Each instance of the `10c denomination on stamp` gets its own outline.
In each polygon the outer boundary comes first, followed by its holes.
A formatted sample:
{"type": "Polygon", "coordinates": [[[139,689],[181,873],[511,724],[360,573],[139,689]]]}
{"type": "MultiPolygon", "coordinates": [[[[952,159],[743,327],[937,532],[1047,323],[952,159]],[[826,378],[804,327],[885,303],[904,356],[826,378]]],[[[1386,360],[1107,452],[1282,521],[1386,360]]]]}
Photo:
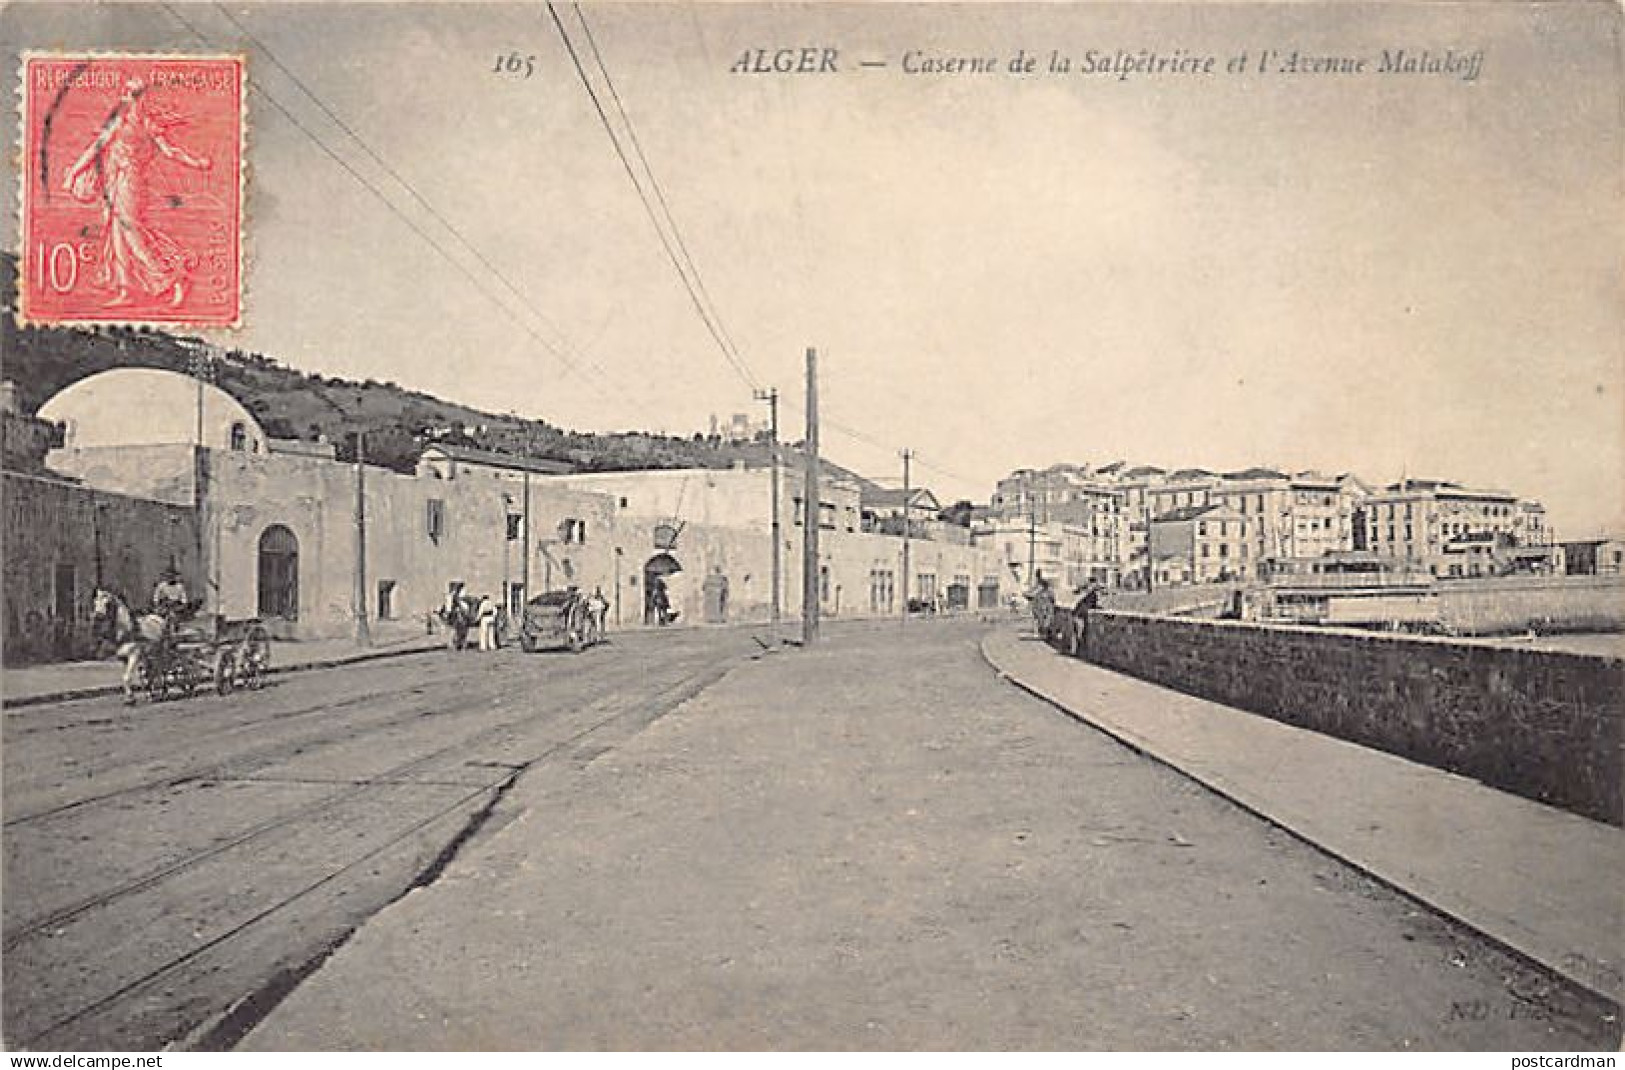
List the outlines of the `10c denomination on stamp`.
{"type": "Polygon", "coordinates": [[[126,323],[205,327],[236,327],[242,316],[242,214],[245,70],[241,56],[215,56],[31,53],[24,57],[22,99],[23,164],[19,261],[19,316],[24,323],[126,323]]]}

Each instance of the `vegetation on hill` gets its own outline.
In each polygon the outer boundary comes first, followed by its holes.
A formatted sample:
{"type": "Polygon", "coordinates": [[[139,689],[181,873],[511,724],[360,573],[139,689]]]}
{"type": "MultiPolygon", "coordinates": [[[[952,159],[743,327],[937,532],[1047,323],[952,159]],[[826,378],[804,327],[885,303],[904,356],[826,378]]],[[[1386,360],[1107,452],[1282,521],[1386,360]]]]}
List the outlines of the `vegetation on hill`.
{"type": "Polygon", "coordinates": [[[486,412],[387,382],[355,381],[292,369],[263,354],[216,348],[200,340],[145,328],[101,327],[91,328],[19,327],[16,322],[16,257],[5,253],[0,259],[5,315],[0,318],[0,374],[17,385],[19,409],[30,414],[60,389],[91,374],[117,367],[155,367],[196,374],[200,371],[241,401],[274,438],[324,439],[335,444],[342,460],[352,459],[356,432],[364,432],[368,462],[410,472],[422,447],[429,441],[449,441],[504,453],[566,461],[587,472],[686,467],[727,468],[737,463],[766,464],[770,456],[765,442],[730,443],[698,434],[690,439],[639,432],[596,434],[567,431],[541,420],[486,412]]]}

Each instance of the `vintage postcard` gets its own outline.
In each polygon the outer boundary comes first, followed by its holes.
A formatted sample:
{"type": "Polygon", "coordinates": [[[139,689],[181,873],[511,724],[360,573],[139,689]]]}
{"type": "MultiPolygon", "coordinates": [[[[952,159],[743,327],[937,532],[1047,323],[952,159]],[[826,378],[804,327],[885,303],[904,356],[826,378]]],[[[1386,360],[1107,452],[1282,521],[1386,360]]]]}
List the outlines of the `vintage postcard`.
{"type": "Polygon", "coordinates": [[[1180,1051],[1496,1052],[1501,1066],[1614,1066],[1625,989],[1625,19],[1617,2],[1512,0],[1211,3],[131,2],[0,7],[0,145],[0,417],[2,424],[0,1032],[8,1049],[46,1054],[262,1051],[1180,1051]]]}

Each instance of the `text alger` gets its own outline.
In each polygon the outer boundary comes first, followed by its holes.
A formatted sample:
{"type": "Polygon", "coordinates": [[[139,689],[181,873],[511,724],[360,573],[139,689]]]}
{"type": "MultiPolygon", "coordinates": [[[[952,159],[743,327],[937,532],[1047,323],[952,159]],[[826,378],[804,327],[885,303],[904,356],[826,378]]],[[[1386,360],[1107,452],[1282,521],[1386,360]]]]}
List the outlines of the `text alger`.
{"type": "Polygon", "coordinates": [[[732,74],[810,74],[833,73],[838,72],[839,50],[833,47],[818,46],[770,49],[746,49],[729,69],[732,74]]]}

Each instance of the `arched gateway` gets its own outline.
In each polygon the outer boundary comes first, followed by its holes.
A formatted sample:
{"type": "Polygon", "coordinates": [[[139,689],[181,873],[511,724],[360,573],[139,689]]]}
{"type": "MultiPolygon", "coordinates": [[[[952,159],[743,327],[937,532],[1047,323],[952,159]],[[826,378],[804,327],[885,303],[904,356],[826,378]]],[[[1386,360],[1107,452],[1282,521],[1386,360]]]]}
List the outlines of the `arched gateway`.
{"type": "Polygon", "coordinates": [[[260,616],[292,620],[298,620],[299,597],[298,582],[298,541],[292,531],[284,525],[273,525],[266,528],[259,539],[258,550],[258,611],[260,616]]]}
{"type": "Polygon", "coordinates": [[[668,577],[683,571],[680,562],[670,554],[661,552],[648,559],[643,569],[644,619],[645,624],[666,623],[661,618],[662,612],[676,608],[669,603],[668,577]]]}

